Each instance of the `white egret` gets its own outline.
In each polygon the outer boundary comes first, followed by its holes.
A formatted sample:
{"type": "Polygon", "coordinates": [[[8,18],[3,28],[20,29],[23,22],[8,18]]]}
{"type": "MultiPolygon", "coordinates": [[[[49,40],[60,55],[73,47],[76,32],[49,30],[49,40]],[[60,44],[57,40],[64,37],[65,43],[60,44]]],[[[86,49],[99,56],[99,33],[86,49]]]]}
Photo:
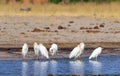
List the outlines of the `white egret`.
{"type": "Polygon", "coordinates": [[[39,50],[43,56],[45,56],[48,60],[49,57],[47,49],[44,45],[40,43],[39,46],[39,50]]]}
{"type": "Polygon", "coordinates": [[[84,51],[85,44],[83,43],[81,43],[75,47],[72,51],[69,56],[70,60],[72,58],[78,58],[84,51]]]}
{"type": "Polygon", "coordinates": [[[39,59],[39,46],[35,41],[34,46],[34,52],[37,58],[39,59]]]}
{"type": "Polygon", "coordinates": [[[23,58],[25,58],[28,52],[28,47],[27,43],[24,43],[23,47],[22,45],[22,52],[23,58]]]}
{"type": "Polygon", "coordinates": [[[102,49],[103,48],[99,47],[95,49],[92,53],[89,58],[90,59],[96,58],[96,61],[99,54],[100,55],[102,51],[102,49]]]}
{"type": "Polygon", "coordinates": [[[52,56],[56,54],[58,51],[58,45],[53,43],[51,46],[51,48],[49,50],[52,56]]]}

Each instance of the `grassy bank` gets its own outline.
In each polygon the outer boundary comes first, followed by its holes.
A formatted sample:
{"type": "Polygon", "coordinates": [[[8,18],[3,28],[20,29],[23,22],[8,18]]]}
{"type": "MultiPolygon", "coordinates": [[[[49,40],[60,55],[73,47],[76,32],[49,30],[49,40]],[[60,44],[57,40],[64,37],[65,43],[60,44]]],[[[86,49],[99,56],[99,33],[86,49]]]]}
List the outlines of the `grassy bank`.
{"type": "Polygon", "coordinates": [[[120,18],[120,4],[119,2],[116,2],[108,4],[104,4],[88,3],[83,3],[71,4],[67,5],[57,4],[59,5],[55,4],[51,4],[39,5],[25,5],[19,4],[13,5],[1,4],[0,7],[0,16],[85,16],[100,17],[115,18],[120,18]],[[21,10],[19,9],[25,7],[30,7],[31,9],[32,10],[28,12],[24,11],[19,11],[21,10]]]}

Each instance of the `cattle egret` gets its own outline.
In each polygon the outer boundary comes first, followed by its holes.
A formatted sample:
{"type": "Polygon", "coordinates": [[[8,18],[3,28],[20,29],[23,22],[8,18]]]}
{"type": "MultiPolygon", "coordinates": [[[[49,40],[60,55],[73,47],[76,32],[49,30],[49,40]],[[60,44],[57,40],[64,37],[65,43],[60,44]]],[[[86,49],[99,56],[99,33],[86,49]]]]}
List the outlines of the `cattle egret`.
{"type": "Polygon", "coordinates": [[[28,52],[28,47],[27,43],[24,43],[23,47],[22,45],[22,52],[23,58],[25,58],[28,52]]]}
{"type": "Polygon", "coordinates": [[[39,49],[42,55],[46,57],[48,60],[49,57],[48,52],[46,48],[43,44],[40,43],[39,45],[39,49]]]}
{"type": "Polygon", "coordinates": [[[103,48],[99,47],[95,49],[92,53],[89,58],[90,59],[96,58],[96,61],[99,54],[100,55],[102,51],[102,49],[103,48]]]}
{"type": "Polygon", "coordinates": [[[72,51],[69,56],[70,60],[72,58],[76,58],[75,59],[79,57],[84,51],[85,44],[83,43],[81,43],[75,47],[72,51]]]}
{"type": "Polygon", "coordinates": [[[52,56],[56,54],[58,52],[58,48],[57,44],[54,44],[54,42],[51,46],[51,48],[49,50],[52,56]]]}
{"type": "Polygon", "coordinates": [[[34,52],[37,58],[39,59],[39,46],[35,41],[34,46],[34,52]]]}

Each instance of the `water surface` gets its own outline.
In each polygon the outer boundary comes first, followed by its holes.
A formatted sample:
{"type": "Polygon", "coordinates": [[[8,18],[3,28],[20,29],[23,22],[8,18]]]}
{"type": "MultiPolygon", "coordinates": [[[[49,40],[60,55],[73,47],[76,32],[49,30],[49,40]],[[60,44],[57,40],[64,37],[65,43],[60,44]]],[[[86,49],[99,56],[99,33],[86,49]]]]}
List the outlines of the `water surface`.
{"type": "Polygon", "coordinates": [[[0,63],[0,76],[46,76],[51,75],[55,76],[60,75],[79,75],[83,76],[88,75],[120,75],[120,55],[108,55],[104,56],[99,56],[101,57],[97,60],[99,61],[88,60],[88,57],[83,57],[83,59],[82,60],[76,59],[78,60],[72,60],[65,58],[45,60],[30,60],[26,61],[18,60],[1,60],[0,63]]]}

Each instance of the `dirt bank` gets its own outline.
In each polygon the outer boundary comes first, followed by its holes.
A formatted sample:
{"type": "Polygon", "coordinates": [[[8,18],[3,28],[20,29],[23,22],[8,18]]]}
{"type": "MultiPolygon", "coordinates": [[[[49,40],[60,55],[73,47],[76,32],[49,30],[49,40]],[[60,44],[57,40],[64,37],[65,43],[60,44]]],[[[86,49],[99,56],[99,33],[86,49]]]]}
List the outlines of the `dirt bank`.
{"type": "Polygon", "coordinates": [[[60,48],[71,48],[75,47],[78,43],[83,42],[87,43],[86,44],[86,47],[91,48],[89,47],[94,47],[101,46],[107,48],[119,48],[120,44],[120,20],[118,19],[104,19],[88,17],[64,17],[66,16],[60,17],[51,17],[53,16],[47,17],[42,17],[44,16],[38,17],[12,17],[6,16],[4,17],[0,17],[0,48],[21,48],[21,47],[25,42],[28,43],[29,47],[32,47],[34,42],[43,43],[48,47],[50,47],[50,44],[53,43],[58,43],[60,48]]]}

